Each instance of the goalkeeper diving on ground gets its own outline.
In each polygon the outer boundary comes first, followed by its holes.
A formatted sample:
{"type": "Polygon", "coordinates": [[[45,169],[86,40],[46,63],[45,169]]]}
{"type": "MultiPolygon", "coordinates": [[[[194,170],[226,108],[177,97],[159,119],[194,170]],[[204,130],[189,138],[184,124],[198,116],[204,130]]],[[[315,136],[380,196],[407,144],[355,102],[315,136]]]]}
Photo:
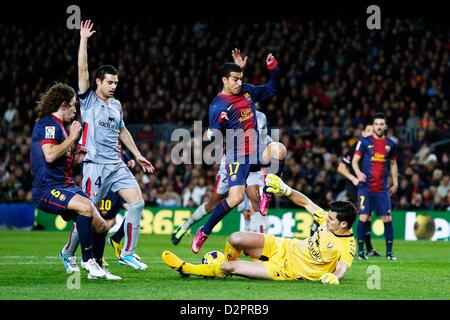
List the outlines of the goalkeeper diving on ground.
{"type": "Polygon", "coordinates": [[[260,279],[279,280],[301,280],[320,281],[325,284],[339,284],[351,266],[355,255],[356,243],[351,228],[356,218],[356,207],[349,201],[336,201],[331,203],[328,212],[319,207],[303,194],[285,184],[282,179],[275,175],[269,174],[265,181],[267,192],[288,197],[294,203],[304,208],[313,215],[315,220],[320,225],[317,231],[311,236],[303,240],[278,237],[254,232],[235,232],[227,239],[224,250],[225,261],[221,263],[203,264],[193,264],[186,262],[169,251],[164,251],[161,256],[165,264],[183,275],[193,275],[222,278],[231,275],[260,279]],[[243,252],[258,261],[253,262],[237,260],[243,252]]]}

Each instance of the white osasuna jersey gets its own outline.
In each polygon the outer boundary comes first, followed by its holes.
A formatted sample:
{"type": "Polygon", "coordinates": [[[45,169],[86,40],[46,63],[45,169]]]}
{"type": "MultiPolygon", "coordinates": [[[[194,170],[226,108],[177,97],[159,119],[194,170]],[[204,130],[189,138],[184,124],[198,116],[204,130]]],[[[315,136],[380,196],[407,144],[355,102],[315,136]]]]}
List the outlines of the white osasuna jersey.
{"type": "Polygon", "coordinates": [[[268,135],[268,127],[266,115],[262,112],[258,111],[256,111],[256,115],[258,130],[262,143],[267,144],[268,144],[272,142],[272,138],[268,135]]]}
{"type": "Polygon", "coordinates": [[[124,127],[122,106],[120,102],[114,98],[110,98],[106,101],[99,98],[92,89],[90,89],[83,94],[79,94],[81,114],[83,125],[83,132],[80,143],[86,146],[87,154],[84,160],[85,161],[101,164],[114,164],[122,161],[119,143],[119,138],[120,130],[124,127]]]}

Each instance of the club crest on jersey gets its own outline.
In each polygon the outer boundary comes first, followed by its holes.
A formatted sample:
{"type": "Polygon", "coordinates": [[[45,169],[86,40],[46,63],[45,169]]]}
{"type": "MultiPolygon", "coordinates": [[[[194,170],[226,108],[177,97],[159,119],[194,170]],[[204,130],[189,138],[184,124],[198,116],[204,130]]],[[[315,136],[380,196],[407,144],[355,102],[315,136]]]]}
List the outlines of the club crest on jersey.
{"type": "Polygon", "coordinates": [[[331,241],[329,244],[328,242],[327,248],[329,249],[333,248],[334,245],[331,241]]]}
{"type": "Polygon", "coordinates": [[[233,175],[230,177],[231,181],[235,181],[237,179],[236,175],[233,175]]]}
{"type": "Polygon", "coordinates": [[[244,95],[244,99],[245,98],[249,101],[251,101],[251,96],[247,91],[244,95]]]}
{"type": "Polygon", "coordinates": [[[55,126],[45,126],[45,139],[55,139],[55,126]]]}
{"type": "Polygon", "coordinates": [[[64,201],[66,199],[66,195],[65,194],[61,194],[59,198],[60,201],[64,201]]]}

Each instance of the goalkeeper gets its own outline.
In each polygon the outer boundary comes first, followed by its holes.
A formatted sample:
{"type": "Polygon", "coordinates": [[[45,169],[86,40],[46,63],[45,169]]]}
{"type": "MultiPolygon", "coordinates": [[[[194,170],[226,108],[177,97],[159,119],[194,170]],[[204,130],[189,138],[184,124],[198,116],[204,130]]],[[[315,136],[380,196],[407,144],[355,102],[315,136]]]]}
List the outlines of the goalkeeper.
{"type": "Polygon", "coordinates": [[[325,284],[339,284],[351,266],[355,254],[356,244],[351,229],[356,217],[356,207],[349,201],[338,201],[330,203],[330,210],[326,212],[301,193],[290,188],[277,175],[269,174],[265,181],[267,192],[286,196],[294,203],[303,207],[312,214],[320,226],[314,234],[305,240],[285,238],[251,232],[235,232],[227,240],[224,251],[226,262],[214,264],[202,264],[196,265],[185,262],[170,251],[163,252],[162,259],[168,266],[184,275],[195,275],[222,278],[229,275],[234,275],[252,278],[278,280],[301,280],[320,281],[325,284]],[[236,261],[243,252],[260,261],[256,262],[244,261],[236,261]]]}

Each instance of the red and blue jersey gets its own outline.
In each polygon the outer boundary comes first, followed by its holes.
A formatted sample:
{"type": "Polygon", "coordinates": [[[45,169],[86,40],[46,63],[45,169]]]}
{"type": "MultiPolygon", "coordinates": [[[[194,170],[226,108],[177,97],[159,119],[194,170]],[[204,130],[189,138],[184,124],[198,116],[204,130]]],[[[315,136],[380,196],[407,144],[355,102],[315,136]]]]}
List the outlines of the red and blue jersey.
{"type": "Polygon", "coordinates": [[[258,128],[255,103],[259,101],[263,101],[273,96],[276,90],[276,77],[280,71],[278,67],[270,72],[270,79],[266,84],[257,86],[250,84],[243,84],[240,93],[236,95],[227,95],[220,93],[215,97],[210,106],[209,111],[209,125],[210,129],[220,130],[224,138],[230,138],[226,135],[229,128],[238,135],[237,140],[243,139],[233,144],[232,149],[227,145],[225,153],[229,158],[231,153],[238,156],[246,156],[251,155],[257,152],[259,143],[258,134],[258,128]],[[229,120],[224,119],[221,115],[225,112],[229,120]],[[241,136],[244,131],[245,137],[241,136]]]}
{"type": "Polygon", "coordinates": [[[355,153],[361,157],[360,162],[360,169],[366,176],[366,180],[365,187],[371,192],[377,192],[388,191],[389,185],[388,180],[390,169],[390,160],[397,160],[397,149],[396,144],[392,139],[385,137],[382,139],[375,138],[372,134],[372,136],[361,138],[356,145],[355,153]]]}
{"type": "Polygon", "coordinates": [[[51,163],[47,163],[41,146],[48,144],[61,144],[66,139],[68,135],[61,120],[53,115],[49,115],[42,118],[37,121],[34,127],[32,135],[32,142],[30,156],[32,175],[32,194],[38,194],[45,188],[56,186],[68,187],[74,185],[72,177],[72,168],[73,158],[70,150],[63,156],[51,163]]]}

